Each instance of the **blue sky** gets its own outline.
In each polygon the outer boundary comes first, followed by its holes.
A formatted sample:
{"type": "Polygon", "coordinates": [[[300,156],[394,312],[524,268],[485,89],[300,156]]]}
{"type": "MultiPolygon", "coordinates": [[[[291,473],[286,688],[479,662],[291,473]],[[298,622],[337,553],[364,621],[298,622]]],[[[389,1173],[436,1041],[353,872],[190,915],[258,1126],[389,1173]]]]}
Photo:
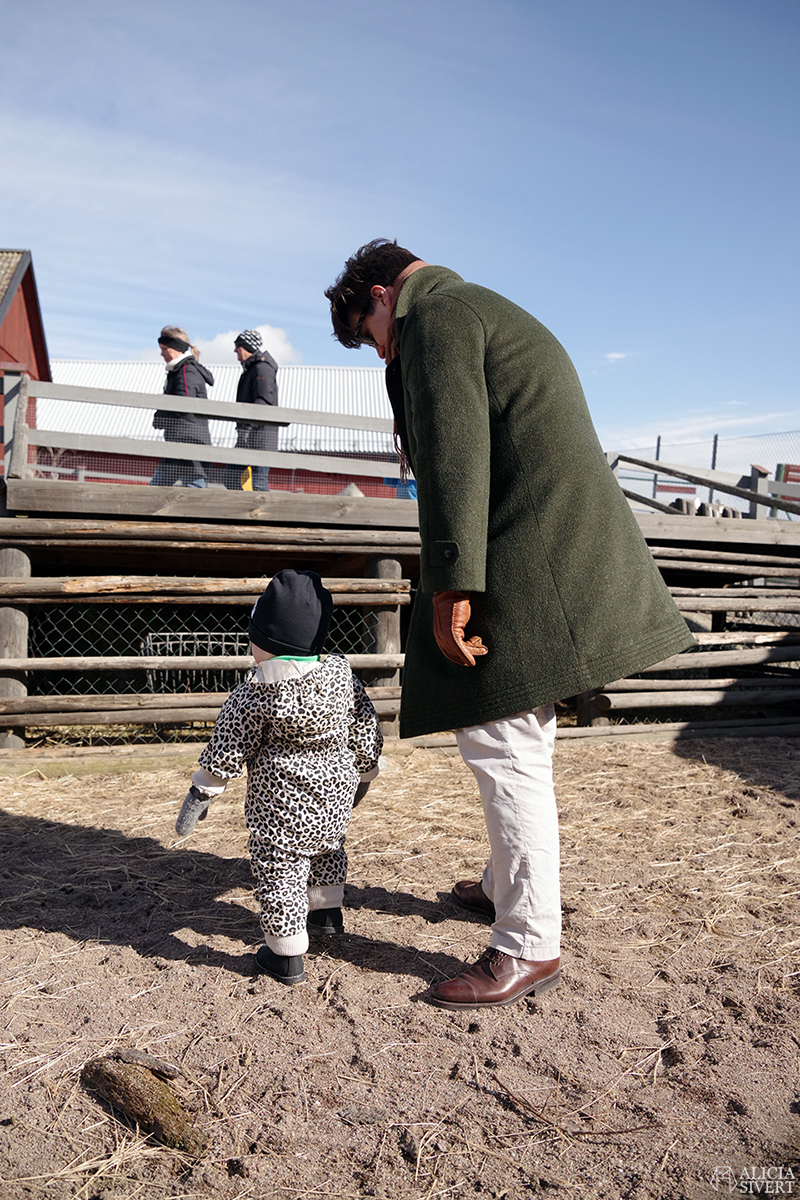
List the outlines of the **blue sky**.
{"type": "Polygon", "coordinates": [[[652,443],[659,432],[674,441],[800,429],[798,233],[800,5],[794,0],[416,0],[174,1],[171,5],[5,0],[3,21],[4,85],[0,99],[0,245],[32,249],[51,357],[128,358],[151,352],[163,323],[182,323],[195,341],[260,324],[283,330],[284,361],[376,365],[371,350],[345,351],[332,340],[323,292],[356,246],[375,236],[393,236],[416,253],[509,296],[551,327],[576,362],[603,444],[618,447],[652,443]]]}

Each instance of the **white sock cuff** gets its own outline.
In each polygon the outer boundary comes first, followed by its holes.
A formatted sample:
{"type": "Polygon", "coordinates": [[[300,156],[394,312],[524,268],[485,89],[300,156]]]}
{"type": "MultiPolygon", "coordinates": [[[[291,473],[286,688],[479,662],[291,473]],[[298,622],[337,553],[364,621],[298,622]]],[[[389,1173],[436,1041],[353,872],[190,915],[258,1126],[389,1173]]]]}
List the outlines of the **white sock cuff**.
{"type": "Polygon", "coordinates": [[[268,934],[263,935],[265,943],[274,954],[288,957],[301,956],[308,950],[309,944],[308,934],[304,931],[300,934],[284,937],[278,937],[268,934]]]}
{"type": "Polygon", "coordinates": [[[342,907],[344,896],[344,884],[331,885],[309,886],[308,891],[308,903],[309,911],[316,911],[321,909],[338,908],[342,907]]]}

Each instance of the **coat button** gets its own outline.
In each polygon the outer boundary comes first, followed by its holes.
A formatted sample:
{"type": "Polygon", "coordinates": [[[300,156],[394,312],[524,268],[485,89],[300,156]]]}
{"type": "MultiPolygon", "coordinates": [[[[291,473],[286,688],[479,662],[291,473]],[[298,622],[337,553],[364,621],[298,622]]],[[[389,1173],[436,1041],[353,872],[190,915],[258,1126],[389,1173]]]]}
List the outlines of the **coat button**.
{"type": "Polygon", "coordinates": [[[446,559],[450,559],[453,557],[453,553],[452,549],[448,549],[444,550],[444,556],[446,559]]]}

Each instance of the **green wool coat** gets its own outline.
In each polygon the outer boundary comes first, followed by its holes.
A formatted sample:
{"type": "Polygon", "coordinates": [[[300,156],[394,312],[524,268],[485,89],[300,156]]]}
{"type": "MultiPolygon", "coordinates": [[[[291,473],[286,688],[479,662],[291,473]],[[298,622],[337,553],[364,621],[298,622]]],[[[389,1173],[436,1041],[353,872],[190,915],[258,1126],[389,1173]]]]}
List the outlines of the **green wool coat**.
{"type": "Polygon", "coordinates": [[[600,447],[574,366],[555,337],[527,312],[490,290],[465,282],[449,269],[426,265],[403,282],[396,309],[396,356],[386,368],[387,385],[399,434],[417,480],[421,542],[421,577],[411,616],[403,680],[400,733],[407,737],[498,720],[634,673],[695,643],[659,575],[635,520],[600,447]],[[471,668],[450,664],[435,644],[432,621],[432,594],[447,589],[471,593],[472,618],[466,634],[479,633],[490,651],[471,668]]]}

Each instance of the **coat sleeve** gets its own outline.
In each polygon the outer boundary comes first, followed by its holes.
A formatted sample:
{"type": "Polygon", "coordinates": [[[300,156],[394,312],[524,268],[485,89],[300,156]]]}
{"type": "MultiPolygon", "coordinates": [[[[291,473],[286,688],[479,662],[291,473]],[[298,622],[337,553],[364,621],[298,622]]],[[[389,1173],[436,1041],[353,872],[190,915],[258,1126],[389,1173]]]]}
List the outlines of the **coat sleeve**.
{"type": "Polygon", "coordinates": [[[378,763],[383,745],[383,739],[377,714],[362,682],[357,676],[353,675],[354,704],[349,727],[348,745],[355,757],[355,765],[361,776],[372,778],[377,775],[378,763]]]}
{"type": "Polygon", "coordinates": [[[240,778],[243,774],[247,760],[254,755],[266,739],[266,727],[268,720],[262,705],[256,702],[249,684],[245,681],[236,688],[222,706],[210,741],[200,755],[199,765],[220,779],[240,778]]]}
{"type": "Polygon", "coordinates": [[[415,304],[404,321],[400,349],[402,371],[414,471],[418,488],[419,519],[421,542],[421,588],[426,592],[449,590],[485,591],[490,467],[489,399],[484,368],[486,336],[482,318],[464,301],[432,293],[415,304]]]}

